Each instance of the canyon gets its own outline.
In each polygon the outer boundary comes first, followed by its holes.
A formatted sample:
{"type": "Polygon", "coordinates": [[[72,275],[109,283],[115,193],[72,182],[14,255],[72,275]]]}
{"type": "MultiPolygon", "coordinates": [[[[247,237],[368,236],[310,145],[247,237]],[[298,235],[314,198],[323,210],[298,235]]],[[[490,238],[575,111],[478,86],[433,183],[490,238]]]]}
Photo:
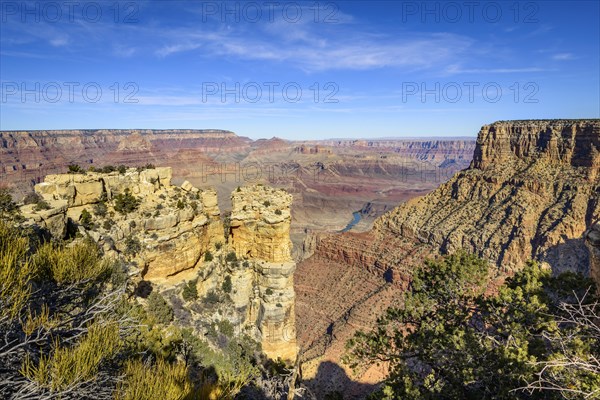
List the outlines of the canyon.
{"type": "Polygon", "coordinates": [[[362,398],[385,374],[385,366],[367,365],[355,374],[340,362],[345,343],[357,329],[369,330],[387,307],[399,304],[404,290],[409,287],[411,271],[422,266],[423,260],[463,249],[484,258],[497,267],[495,277],[500,281],[520,268],[529,260],[537,260],[547,265],[556,273],[567,271],[589,273],[598,280],[598,228],[592,226],[600,217],[600,182],[598,176],[600,161],[600,120],[501,121],[481,127],[470,166],[424,196],[411,199],[379,217],[369,231],[318,235],[311,243],[312,256],[299,264],[296,279],[298,342],[302,349],[303,377],[311,382],[313,390],[322,393],[339,391],[349,398],[362,398]]]}
{"type": "Polygon", "coordinates": [[[102,245],[106,253],[123,256],[139,267],[131,269],[138,282],[150,282],[170,300],[183,284],[194,281],[201,297],[220,291],[226,278],[232,281],[231,301],[219,313],[192,313],[192,321],[217,321],[221,316],[259,341],[268,356],[299,362],[302,380],[318,398],[337,391],[347,398],[364,398],[386,375],[385,365],[364,365],[354,372],[341,362],[346,343],[358,329],[369,330],[388,307],[400,305],[403,292],[410,289],[412,272],[426,259],[464,250],[482,257],[495,267],[491,287],[520,269],[529,260],[539,260],[556,273],[571,271],[589,274],[600,283],[599,227],[600,209],[600,120],[497,121],[481,128],[476,139],[409,139],[290,141],[275,138],[253,141],[226,131],[69,131],[1,132],[1,183],[24,195],[34,188],[50,207],[36,211],[34,205],[22,206],[23,215],[59,236],[69,231],[69,219],[80,223],[84,209],[93,214],[94,229],[76,228],[102,245]],[[142,199],[136,212],[125,216],[113,213],[114,224],[107,226],[91,209],[101,201],[113,212],[117,196],[126,190],[142,199]],[[158,165],[105,173],[61,174],[69,164],[98,167],[110,164],[143,165],[149,163],[158,165]],[[127,255],[131,241],[143,244],[137,253],[127,255]]]}
{"type": "Polygon", "coordinates": [[[229,195],[238,186],[260,183],[284,189],[293,195],[291,233],[294,260],[305,258],[304,250],[306,237],[321,232],[334,232],[342,230],[352,220],[354,212],[361,212],[361,221],[352,230],[367,231],[378,216],[409,199],[429,192],[470,163],[475,144],[472,138],[419,138],[409,139],[290,141],[277,138],[254,140],[223,130],[106,130],[22,131],[0,131],[0,185],[8,186],[17,197],[22,197],[47,175],[66,172],[68,165],[76,164],[85,169],[92,167],[99,168],[109,165],[137,166],[151,164],[173,168],[173,183],[180,184],[186,180],[198,188],[215,188],[223,216],[231,211],[229,195]]]}

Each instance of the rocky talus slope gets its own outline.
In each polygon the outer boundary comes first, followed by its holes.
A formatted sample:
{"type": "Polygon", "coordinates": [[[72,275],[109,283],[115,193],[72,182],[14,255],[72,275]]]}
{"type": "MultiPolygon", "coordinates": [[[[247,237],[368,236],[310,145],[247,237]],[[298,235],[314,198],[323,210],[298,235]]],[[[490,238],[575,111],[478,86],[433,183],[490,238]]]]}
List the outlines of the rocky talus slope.
{"type": "Polygon", "coordinates": [[[184,327],[193,327],[199,336],[207,335],[227,319],[237,334],[246,334],[260,343],[268,356],[294,362],[297,354],[296,347],[294,273],[296,266],[291,258],[290,225],[291,196],[283,191],[259,185],[241,188],[232,194],[233,208],[229,226],[224,230],[215,190],[198,189],[186,181],[180,186],[171,185],[171,168],[130,169],[122,172],[48,175],[35,189],[41,198],[35,203],[21,206],[21,211],[27,222],[45,228],[55,237],[75,236],[88,237],[99,243],[107,256],[121,260],[132,280],[139,288],[149,285],[167,298],[175,311],[176,323],[184,327]],[[181,294],[184,286],[194,284],[200,298],[182,303],[181,294]]]}
{"type": "Polygon", "coordinates": [[[385,308],[400,301],[403,290],[409,282],[412,270],[422,264],[423,259],[462,249],[478,254],[498,266],[498,276],[509,274],[528,260],[535,259],[548,263],[555,271],[574,270],[587,273],[592,262],[592,271],[600,271],[599,229],[591,229],[584,241],[584,234],[600,216],[600,185],[598,174],[600,163],[600,121],[554,121],[506,121],[484,126],[480,131],[471,165],[428,194],[408,201],[379,218],[371,231],[362,233],[320,234],[310,238],[306,245],[312,256],[298,264],[296,280],[298,338],[302,353],[304,377],[309,379],[310,385],[319,394],[341,389],[347,398],[360,398],[370,386],[386,374],[373,366],[365,366],[356,376],[340,362],[346,340],[358,329],[368,329],[385,308]],[[325,376],[322,371],[330,365],[338,365],[325,376]]]}

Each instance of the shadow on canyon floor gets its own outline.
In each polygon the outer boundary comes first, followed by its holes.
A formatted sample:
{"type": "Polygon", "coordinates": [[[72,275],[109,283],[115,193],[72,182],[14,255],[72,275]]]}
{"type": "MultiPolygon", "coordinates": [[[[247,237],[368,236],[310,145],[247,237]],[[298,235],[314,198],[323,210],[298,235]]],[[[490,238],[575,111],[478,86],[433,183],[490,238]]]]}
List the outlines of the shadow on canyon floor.
{"type": "Polygon", "coordinates": [[[309,399],[340,400],[354,400],[363,399],[370,393],[376,389],[377,385],[361,383],[353,380],[342,367],[335,363],[330,361],[325,361],[320,363],[315,378],[303,381],[304,385],[309,388],[310,391],[305,398],[309,399]]]}

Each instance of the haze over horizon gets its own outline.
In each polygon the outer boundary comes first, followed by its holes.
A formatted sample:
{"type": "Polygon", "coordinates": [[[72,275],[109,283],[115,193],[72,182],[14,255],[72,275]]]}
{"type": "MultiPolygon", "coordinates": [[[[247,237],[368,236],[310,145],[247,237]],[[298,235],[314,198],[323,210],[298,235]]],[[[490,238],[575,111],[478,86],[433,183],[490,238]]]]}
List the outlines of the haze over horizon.
{"type": "Polygon", "coordinates": [[[2,1],[0,9],[1,130],[90,129],[202,129],[213,127],[255,139],[274,137],[299,140],[333,138],[440,137],[474,136],[481,126],[500,119],[600,118],[600,82],[597,72],[600,67],[600,6],[597,1],[559,2],[427,2],[278,2],[184,2],[178,1],[80,2],[78,7],[59,2],[2,1]]]}

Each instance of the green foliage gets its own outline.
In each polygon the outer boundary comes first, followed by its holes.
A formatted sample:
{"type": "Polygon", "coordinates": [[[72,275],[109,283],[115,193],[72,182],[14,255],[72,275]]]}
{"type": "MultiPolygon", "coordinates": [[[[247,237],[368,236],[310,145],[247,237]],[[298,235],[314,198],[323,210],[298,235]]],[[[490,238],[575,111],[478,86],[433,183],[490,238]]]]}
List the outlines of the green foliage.
{"type": "Polygon", "coordinates": [[[72,164],[68,165],[68,173],[71,174],[80,174],[85,173],[85,170],[80,167],[79,165],[75,164],[72,164]]]}
{"type": "Polygon", "coordinates": [[[267,288],[265,292],[267,296],[273,295],[274,292],[273,291],[271,288],[267,288]]]}
{"type": "Polygon", "coordinates": [[[128,360],[125,367],[125,380],[119,384],[115,396],[115,400],[180,400],[187,399],[192,392],[193,386],[188,376],[188,372],[186,366],[181,363],[172,364],[167,362],[163,358],[159,358],[153,366],[140,360],[128,360]]]}
{"type": "Polygon", "coordinates": [[[216,244],[215,242],[215,248],[218,252],[221,249],[223,244],[221,242],[217,242],[216,244]]]}
{"type": "Polygon", "coordinates": [[[127,255],[131,256],[135,256],[141,251],[142,247],[141,242],[135,237],[131,235],[130,235],[126,237],[124,241],[125,247],[124,253],[127,255]]]}
{"type": "Polygon", "coordinates": [[[209,291],[202,301],[204,305],[210,307],[215,305],[222,301],[218,294],[214,291],[209,291]]]}
{"type": "Polygon", "coordinates": [[[224,237],[226,241],[228,240],[231,224],[231,213],[229,212],[224,215],[223,223],[224,233],[224,237]]]}
{"type": "Polygon", "coordinates": [[[263,204],[265,207],[269,207],[271,205],[270,201],[267,200],[263,202],[263,204]]]}
{"type": "Polygon", "coordinates": [[[185,283],[182,291],[182,296],[185,301],[191,301],[196,300],[198,299],[198,295],[197,286],[198,279],[188,281],[189,282],[185,283]]]}
{"type": "Polygon", "coordinates": [[[91,214],[86,210],[88,209],[83,209],[79,221],[82,226],[86,229],[91,229],[92,225],[92,218],[91,214]]]}
{"type": "Polygon", "coordinates": [[[120,165],[117,169],[120,174],[125,174],[127,170],[127,167],[124,165],[120,165]]]}
{"type": "Polygon", "coordinates": [[[223,319],[219,321],[217,325],[218,325],[219,332],[229,338],[232,338],[234,333],[234,327],[232,323],[228,320],[227,319],[223,319]]]}
{"type": "Polygon", "coordinates": [[[112,358],[120,346],[119,330],[116,324],[101,325],[96,323],[90,327],[86,336],[73,347],[56,347],[50,356],[42,355],[36,365],[28,355],[23,363],[22,372],[23,376],[36,383],[41,387],[46,388],[54,392],[63,391],[77,384],[92,380],[98,375],[100,365],[104,360],[112,358]]]}
{"type": "Polygon", "coordinates": [[[9,214],[10,213],[14,212],[17,208],[16,204],[13,200],[12,196],[8,190],[8,189],[4,188],[0,188],[0,212],[9,214]]]}
{"type": "MultiPolygon", "coordinates": [[[[559,323],[562,317],[553,315],[558,312],[557,304],[569,300],[557,288],[564,285],[556,282],[565,279],[571,282],[570,289],[581,295],[589,286],[589,281],[582,278],[565,277],[553,278],[550,271],[532,262],[504,284],[494,296],[485,296],[488,269],[485,262],[462,252],[436,261],[428,261],[425,267],[416,271],[410,291],[405,294],[402,307],[388,309],[386,314],[379,319],[374,330],[368,333],[359,332],[348,343],[349,353],[343,358],[351,367],[358,369],[366,362],[388,362],[390,374],[381,389],[372,395],[372,399],[448,399],[452,398],[477,399],[563,398],[564,392],[534,390],[529,392],[522,389],[536,379],[540,361],[564,356],[563,346],[555,346],[548,338],[568,327],[559,323]]],[[[566,379],[570,387],[593,386],[600,391],[600,379],[594,378],[586,371],[578,371],[566,379]]],[[[591,350],[595,345],[597,357],[599,341],[578,337],[587,345],[579,346],[580,352],[587,346],[588,356],[593,356],[591,350]]],[[[577,329],[570,332],[577,336],[577,329]]]]}
{"type": "Polygon", "coordinates": [[[186,205],[183,200],[179,199],[176,206],[177,206],[178,209],[184,209],[186,205]]]}
{"type": "Polygon", "coordinates": [[[276,307],[281,308],[283,307],[281,303],[277,303],[276,306],[276,307]]]}
{"type": "Polygon", "coordinates": [[[237,261],[237,257],[234,251],[230,251],[226,256],[225,260],[228,262],[233,262],[237,261]]]}
{"type": "Polygon", "coordinates": [[[210,251],[206,251],[205,255],[204,256],[204,260],[205,262],[209,262],[213,260],[213,256],[211,252],[210,251]]]}
{"type": "Polygon", "coordinates": [[[27,257],[29,246],[28,240],[20,235],[20,231],[0,219],[0,320],[16,318],[28,302],[31,294],[31,285],[30,283],[36,272],[35,266],[27,257]]]}
{"type": "Polygon", "coordinates": [[[27,205],[30,204],[36,204],[40,199],[41,201],[41,196],[38,194],[34,192],[30,192],[26,194],[23,199],[23,204],[27,205]]]}
{"type": "Polygon", "coordinates": [[[110,173],[115,171],[118,169],[115,166],[111,165],[107,165],[101,168],[101,170],[102,173],[110,173]]]}
{"type": "Polygon", "coordinates": [[[138,208],[141,201],[130,193],[129,189],[125,189],[125,192],[117,195],[114,200],[114,210],[122,214],[126,214],[134,211],[138,208]]]}
{"type": "Polygon", "coordinates": [[[222,290],[226,293],[231,293],[232,289],[232,284],[231,277],[232,276],[228,275],[224,278],[224,280],[222,284],[222,290]]]}
{"type": "Polygon", "coordinates": [[[238,186],[236,190],[236,192],[241,192],[241,188],[238,186]]]}
{"type": "Polygon", "coordinates": [[[110,230],[114,224],[114,223],[115,222],[110,219],[106,219],[103,223],[103,225],[102,225],[105,230],[110,230]]]}
{"type": "Polygon", "coordinates": [[[32,259],[35,268],[42,279],[49,279],[60,284],[66,284],[88,282],[92,282],[107,277],[110,273],[112,268],[110,263],[106,260],[102,260],[100,252],[96,244],[90,239],[86,239],[66,247],[64,244],[46,243],[39,248],[32,259]]]}
{"type": "Polygon", "coordinates": [[[173,311],[172,309],[161,295],[154,290],[148,297],[148,311],[151,316],[155,319],[157,323],[163,324],[165,325],[170,323],[173,319],[173,311]]]}
{"type": "Polygon", "coordinates": [[[47,210],[51,208],[49,204],[44,200],[43,199],[39,199],[33,209],[35,210],[33,211],[38,211],[47,210]]]}
{"type": "Polygon", "coordinates": [[[196,201],[191,201],[190,203],[190,207],[191,207],[193,211],[197,211],[198,207],[198,202],[196,201]]]}
{"type": "Polygon", "coordinates": [[[275,212],[276,215],[282,215],[282,211],[280,209],[276,209],[275,212]]]}
{"type": "Polygon", "coordinates": [[[107,208],[105,202],[102,201],[93,205],[93,213],[100,217],[105,217],[107,213],[107,208]]]}

